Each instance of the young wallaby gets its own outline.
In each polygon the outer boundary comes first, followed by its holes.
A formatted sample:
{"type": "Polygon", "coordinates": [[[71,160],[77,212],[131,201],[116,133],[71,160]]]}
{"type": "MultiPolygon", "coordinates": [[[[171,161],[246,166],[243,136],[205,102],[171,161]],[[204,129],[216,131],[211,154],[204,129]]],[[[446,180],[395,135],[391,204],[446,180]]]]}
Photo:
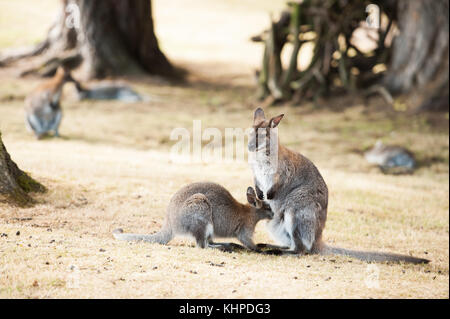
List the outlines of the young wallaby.
{"type": "Polygon", "coordinates": [[[315,165],[304,156],[288,149],[279,143],[277,127],[283,117],[283,114],[266,120],[263,109],[258,108],[254,114],[253,132],[250,134],[248,148],[255,158],[251,165],[253,169],[256,192],[260,200],[265,199],[274,213],[274,217],[268,224],[268,228],[274,239],[286,247],[280,247],[276,250],[269,251],[269,253],[290,254],[316,253],[321,254],[339,254],[353,257],[367,261],[400,261],[414,263],[425,263],[429,260],[401,255],[385,253],[354,251],[326,246],[322,241],[322,233],[327,219],[328,192],[327,185],[315,165]]]}
{"type": "Polygon", "coordinates": [[[62,116],[62,112],[60,104],[61,95],[64,84],[68,82],[74,82],[74,80],[70,74],[70,72],[62,67],[59,67],[53,77],[36,88],[25,100],[26,122],[27,127],[32,130],[38,139],[39,139],[47,133],[53,131],[55,137],[60,136],[58,131],[62,116]]]}
{"type": "Polygon", "coordinates": [[[258,199],[252,186],[247,189],[247,199],[249,204],[242,204],[236,201],[230,193],[223,187],[218,184],[207,182],[189,184],[177,191],[168,204],[165,223],[161,230],[152,235],[130,234],[123,233],[122,229],[113,230],[114,237],[119,240],[138,241],[166,244],[177,235],[186,235],[194,237],[198,247],[228,248],[238,246],[230,244],[216,243],[212,241],[214,237],[236,238],[247,248],[255,251],[259,250],[252,240],[255,227],[260,220],[273,218],[273,214],[269,206],[262,201],[258,199]]]}
{"type": "Polygon", "coordinates": [[[403,174],[412,173],[416,166],[416,162],[413,154],[409,151],[403,147],[394,145],[384,145],[381,141],[377,141],[373,148],[364,153],[364,155],[367,161],[372,164],[378,165],[383,172],[389,174],[403,174]]]}
{"type": "Polygon", "coordinates": [[[87,88],[83,87],[80,83],[77,82],[75,83],[78,94],[78,98],[81,100],[87,99],[102,100],[117,100],[125,102],[133,102],[142,101],[143,99],[140,95],[129,87],[125,85],[108,84],[108,83],[101,84],[94,87],[87,88]]]}

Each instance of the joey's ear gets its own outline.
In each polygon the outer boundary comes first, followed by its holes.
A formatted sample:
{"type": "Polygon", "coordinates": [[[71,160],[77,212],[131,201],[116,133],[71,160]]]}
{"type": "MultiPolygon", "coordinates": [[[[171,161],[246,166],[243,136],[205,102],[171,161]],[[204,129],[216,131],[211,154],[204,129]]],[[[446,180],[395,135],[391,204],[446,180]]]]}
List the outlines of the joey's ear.
{"type": "Polygon", "coordinates": [[[277,127],[280,122],[284,116],[284,114],[280,114],[282,115],[279,115],[275,117],[273,117],[270,121],[269,125],[272,129],[273,128],[277,127]]]}
{"type": "Polygon", "coordinates": [[[253,188],[252,187],[248,187],[247,192],[247,200],[249,204],[256,207],[256,194],[253,188]]]}
{"type": "Polygon", "coordinates": [[[254,125],[256,125],[265,120],[265,115],[263,110],[260,107],[256,109],[254,113],[254,125]]]}

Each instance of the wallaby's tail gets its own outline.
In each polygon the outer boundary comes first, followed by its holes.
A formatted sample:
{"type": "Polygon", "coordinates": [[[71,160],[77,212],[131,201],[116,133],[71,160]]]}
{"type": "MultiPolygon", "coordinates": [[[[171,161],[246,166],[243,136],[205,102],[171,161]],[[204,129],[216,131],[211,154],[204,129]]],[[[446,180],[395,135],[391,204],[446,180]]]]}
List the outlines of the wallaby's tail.
{"type": "Polygon", "coordinates": [[[173,238],[172,232],[170,228],[165,225],[161,230],[151,235],[137,234],[127,233],[123,233],[123,230],[119,228],[113,231],[113,235],[116,239],[120,240],[131,241],[142,241],[152,243],[157,243],[165,245],[173,238]]]}
{"type": "Polygon", "coordinates": [[[425,263],[429,263],[431,260],[404,255],[389,253],[373,252],[363,251],[359,251],[340,248],[324,245],[319,252],[322,255],[341,255],[355,258],[363,261],[372,262],[383,262],[387,261],[398,262],[403,262],[416,264],[425,263]]]}

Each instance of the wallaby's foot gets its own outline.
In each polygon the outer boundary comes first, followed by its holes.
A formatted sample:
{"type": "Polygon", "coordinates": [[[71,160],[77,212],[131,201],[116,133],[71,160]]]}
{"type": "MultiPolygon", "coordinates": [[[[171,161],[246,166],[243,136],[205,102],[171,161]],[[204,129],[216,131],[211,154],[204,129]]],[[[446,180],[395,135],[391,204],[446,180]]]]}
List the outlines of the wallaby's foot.
{"type": "Polygon", "coordinates": [[[279,249],[269,249],[271,250],[266,250],[262,252],[263,254],[270,255],[280,256],[283,255],[283,251],[279,249]]]}
{"type": "Polygon", "coordinates": [[[225,252],[229,252],[230,253],[235,251],[236,250],[243,250],[247,249],[245,247],[235,243],[222,243],[210,242],[208,245],[208,247],[218,249],[225,252]]]}
{"type": "Polygon", "coordinates": [[[208,246],[210,248],[217,249],[223,252],[231,253],[235,251],[234,250],[232,247],[225,244],[209,243],[208,246]]]}
{"type": "Polygon", "coordinates": [[[120,228],[113,230],[112,234],[113,233],[114,234],[122,234],[123,233],[123,229],[121,228],[120,228]]]}
{"type": "Polygon", "coordinates": [[[235,243],[227,243],[227,245],[228,245],[234,249],[243,250],[247,249],[243,246],[235,243]]]}
{"type": "Polygon", "coordinates": [[[285,255],[300,255],[301,253],[297,251],[293,250],[287,250],[275,249],[272,249],[261,252],[263,253],[263,254],[280,256],[285,255]]]}
{"type": "Polygon", "coordinates": [[[209,246],[209,245],[206,239],[205,238],[200,236],[200,237],[196,239],[197,248],[198,247],[203,249],[205,248],[209,246]]]}
{"type": "Polygon", "coordinates": [[[283,246],[279,246],[270,244],[262,243],[258,243],[256,246],[261,249],[272,249],[285,250],[289,249],[289,247],[283,246]]]}

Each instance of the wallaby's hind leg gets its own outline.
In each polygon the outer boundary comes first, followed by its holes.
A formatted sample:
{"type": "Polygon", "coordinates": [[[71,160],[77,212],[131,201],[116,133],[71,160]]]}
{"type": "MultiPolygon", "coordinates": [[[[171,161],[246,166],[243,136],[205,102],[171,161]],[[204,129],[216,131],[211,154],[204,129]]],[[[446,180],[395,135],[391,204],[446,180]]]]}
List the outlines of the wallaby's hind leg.
{"type": "Polygon", "coordinates": [[[62,112],[59,110],[55,116],[51,125],[50,131],[51,130],[55,131],[54,132],[54,136],[56,137],[59,137],[59,127],[61,122],[62,116],[62,112]]]}
{"type": "Polygon", "coordinates": [[[310,253],[316,241],[316,234],[319,227],[317,217],[317,212],[320,208],[317,203],[313,202],[296,211],[293,217],[293,242],[294,248],[303,253],[303,252],[310,253]]]}
{"type": "Polygon", "coordinates": [[[202,248],[206,248],[208,244],[207,245],[207,241],[205,237],[205,236],[199,234],[195,237],[196,241],[197,247],[202,248]]]}
{"type": "Polygon", "coordinates": [[[28,126],[34,133],[37,139],[40,139],[45,135],[46,131],[43,124],[42,123],[38,117],[34,114],[28,114],[26,118],[28,126]]]}
{"type": "Polygon", "coordinates": [[[196,241],[198,247],[200,248],[204,248],[209,247],[209,241],[213,234],[213,227],[212,223],[206,225],[204,228],[201,222],[199,226],[197,229],[193,234],[196,241]]]}
{"type": "Polygon", "coordinates": [[[285,219],[284,226],[286,231],[291,239],[291,246],[286,250],[274,249],[265,251],[266,254],[283,255],[297,255],[310,252],[316,239],[315,236],[317,228],[317,224],[315,214],[315,210],[317,207],[314,202],[305,206],[292,212],[287,212],[285,215],[285,219]]]}
{"type": "Polygon", "coordinates": [[[181,217],[174,225],[178,232],[193,236],[195,239],[198,247],[203,248],[208,247],[208,241],[213,235],[213,229],[211,205],[205,195],[198,193],[191,196],[184,202],[180,212],[181,217]]]}

